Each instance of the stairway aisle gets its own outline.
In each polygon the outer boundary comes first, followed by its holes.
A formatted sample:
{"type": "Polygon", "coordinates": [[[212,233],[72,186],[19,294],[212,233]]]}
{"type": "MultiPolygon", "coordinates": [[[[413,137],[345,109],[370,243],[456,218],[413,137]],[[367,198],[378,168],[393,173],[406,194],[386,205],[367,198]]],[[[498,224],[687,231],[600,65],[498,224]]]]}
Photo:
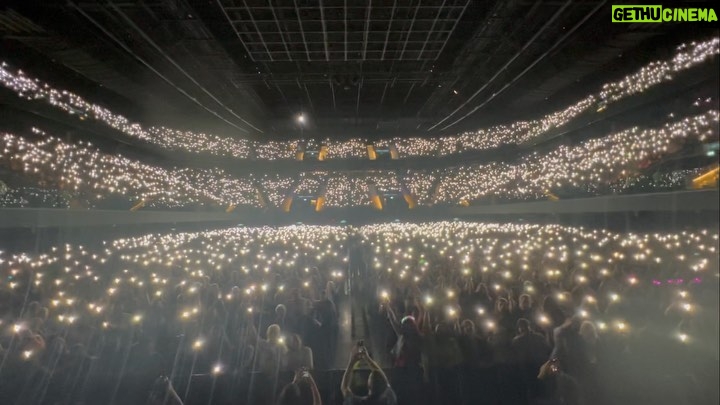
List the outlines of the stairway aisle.
{"type": "Polygon", "coordinates": [[[352,302],[353,298],[352,295],[345,297],[337,305],[339,329],[337,345],[333,364],[333,368],[340,369],[344,369],[347,365],[351,350],[358,340],[365,339],[364,326],[364,318],[362,314],[362,308],[356,303],[352,302]]]}
{"type": "Polygon", "coordinates": [[[361,255],[352,249],[350,264],[348,270],[348,279],[345,285],[346,294],[337,305],[339,328],[337,348],[334,361],[334,367],[344,369],[347,365],[351,350],[359,340],[363,340],[366,347],[373,358],[383,367],[391,365],[390,359],[386,354],[385,343],[388,337],[384,335],[386,328],[382,319],[378,319],[376,311],[375,288],[367,268],[362,262],[361,255]]]}

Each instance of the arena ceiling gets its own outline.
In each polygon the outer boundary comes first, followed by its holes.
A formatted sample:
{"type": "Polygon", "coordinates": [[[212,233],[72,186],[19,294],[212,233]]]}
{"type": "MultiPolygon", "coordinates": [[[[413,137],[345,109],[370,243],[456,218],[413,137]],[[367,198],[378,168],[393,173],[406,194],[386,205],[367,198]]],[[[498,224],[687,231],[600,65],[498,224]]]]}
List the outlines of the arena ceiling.
{"type": "Polygon", "coordinates": [[[114,108],[135,119],[151,123],[267,139],[308,137],[365,138],[451,133],[498,121],[530,117],[578,98],[609,77],[614,77],[670,50],[672,45],[697,33],[668,24],[610,24],[610,3],[601,1],[339,0],[167,0],[45,1],[11,1],[0,10],[1,58],[114,108]],[[308,119],[303,126],[295,118],[303,112],[308,119]]]}

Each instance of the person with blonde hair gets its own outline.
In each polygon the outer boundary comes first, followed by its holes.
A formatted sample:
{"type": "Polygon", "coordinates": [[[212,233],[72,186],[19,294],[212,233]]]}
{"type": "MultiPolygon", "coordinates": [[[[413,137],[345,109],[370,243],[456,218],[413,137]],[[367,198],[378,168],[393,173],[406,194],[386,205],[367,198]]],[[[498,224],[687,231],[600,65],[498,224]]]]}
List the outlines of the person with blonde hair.
{"type": "Polygon", "coordinates": [[[314,367],[312,350],[308,347],[303,345],[302,338],[297,334],[289,334],[287,342],[287,351],[285,355],[283,368],[288,371],[300,369],[312,370],[314,367]]]}
{"type": "Polygon", "coordinates": [[[257,345],[256,370],[265,373],[270,376],[275,375],[279,372],[282,361],[287,352],[287,348],[281,335],[280,325],[274,324],[268,327],[266,333],[266,339],[258,339],[257,345]]]}

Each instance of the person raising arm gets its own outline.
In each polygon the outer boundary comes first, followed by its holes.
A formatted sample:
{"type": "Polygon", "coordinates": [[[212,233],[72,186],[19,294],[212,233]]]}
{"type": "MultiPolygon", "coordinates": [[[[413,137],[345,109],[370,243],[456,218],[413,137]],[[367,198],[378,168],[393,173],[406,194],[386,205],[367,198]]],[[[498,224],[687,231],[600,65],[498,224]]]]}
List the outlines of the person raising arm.
{"type": "Polygon", "coordinates": [[[303,397],[303,387],[308,388],[312,396],[312,405],[322,405],[322,402],[320,394],[316,384],[310,372],[305,368],[296,369],[293,381],[284,387],[281,391],[278,399],[276,403],[278,405],[287,405],[308,404],[307,400],[303,397]]]}
{"type": "Polygon", "coordinates": [[[366,349],[362,346],[356,345],[351,355],[349,363],[342,380],[341,389],[345,400],[344,405],[397,405],[397,400],[395,394],[391,388],[387,377],[382,369],[367,353],[366,349]],[[363,360],[371,370],[368,380],[368,395],[364,397],[358,396],[353,393],[350,387],[352,379],[353,370],[357,363],[362,362],[363,360]]]}

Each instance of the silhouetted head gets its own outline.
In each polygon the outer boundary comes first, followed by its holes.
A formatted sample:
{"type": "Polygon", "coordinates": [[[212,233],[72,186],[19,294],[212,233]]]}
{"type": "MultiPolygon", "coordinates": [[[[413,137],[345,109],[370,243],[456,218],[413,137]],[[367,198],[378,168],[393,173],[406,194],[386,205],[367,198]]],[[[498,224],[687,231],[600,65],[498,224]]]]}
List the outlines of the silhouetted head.
{"type": "Polygon", "coordinates": [[[531,297],[527,294],[522,294],[519,298],[519,308],[524,311],[530,309],[530,308],[532,304],[531,297]]]}
{"type": "Polygon", "coordinates": [[[470,336],[475,334],[476,329],[475,325],[473,321],[468,319],[466,319],[462,322],[461,326],[462,332],[465,336],[466,335],[470,336]]]}
{"type": "Polygon", "coordinates": [[[517,322],[516,324],[517,330],[519,334],[527,334],[530,330],[530,323],[527,319],[523,318],[520,318],[517,322]]]}
{"type": "Polygon", "coordinates": [[[419,330],[416,322],[414,316],[407,316],[401,319],[401,332],[403,335],[410,334],[418,334],[419,330]]]}
{"type": "Polygon", "coordinates": [[[497,302],[497,308],[498,312],[507,312],[509,309],[508,302],[506,299],[502,298],[499,298],[497,302]]]}
{"type": "Polygon", "coordinates": [[[279,341],[281,333],[281,329],[279,325],[275,324],[273,324],[268,327],[266,332],[267,340],[274,343],[279,341]]]}
{"type": "Polygon", "coordinates": [[[435,328],[435,335],[439,337],[446,337],[450,336],[451,331],[449,327],[446,323],[438,323],[435,328]]]}
{"type": "Polygon", "coordinates": [[[595,342],[598,338],[598,334],[595,326],[592,322],[588,321],[583,321],[580,326],[579,333],[583,339],[587,342],[595,342]]]}
{"type": "Polygon", "coordinates": [[[302,338],[297,334],[292,333],[288,338],[287,341],[287,345],[289,350],[296,351],[302,349],[303,345],[302,340],[302,338]]]}
{"type": "Polygon", "coordinates": [[[489,293],[486,285],[482,283],[478,286],[478,292],[484,295],[489,295],[489,293]]]}

